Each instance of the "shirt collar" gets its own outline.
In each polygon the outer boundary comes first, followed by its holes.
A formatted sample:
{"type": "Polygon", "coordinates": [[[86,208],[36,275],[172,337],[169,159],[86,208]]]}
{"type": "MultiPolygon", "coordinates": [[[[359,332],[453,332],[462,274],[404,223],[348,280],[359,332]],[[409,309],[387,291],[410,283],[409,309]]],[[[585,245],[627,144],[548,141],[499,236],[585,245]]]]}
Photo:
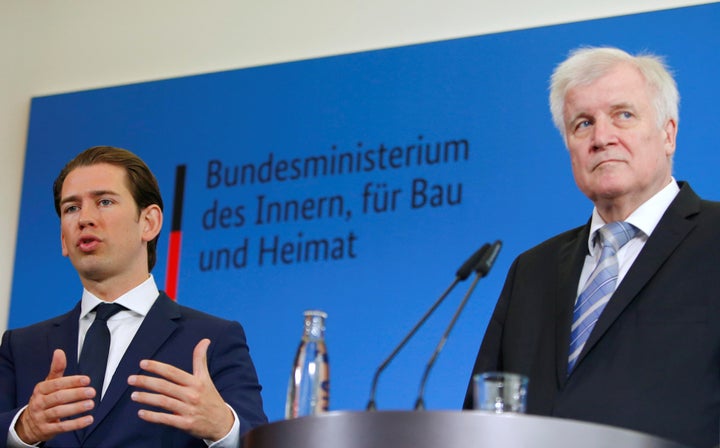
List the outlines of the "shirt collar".
{"type": "MultiPolygon", "coordinates": [[[[129,310],[141,316],[145,316],[149,311],[152,306],[159,295],[159,291],[152,275],[152,274],[144,282],[117,298],[114,302],[122,305],[129,310]]],[[[84,318],[99,304],[105,302],[84,288],[82,293],[80,319],[84,318]]]]}
{"type": "MultiPolygon", "coordinates": [[[[640,230],[639,236],[642,235],[646,239],[651,235],[657,225],[667,209],[679,192],[680,189],[676,181],[673,177],[668,185],[658,192],[648,200],[639,206],[625,221],[631,224],[640,230]]],[[[607,223],[602,218],[595,207],[593,210],[588,241],[588,249],[589,253],[593,253],[595,235],[599,229],[607,223]]]]}

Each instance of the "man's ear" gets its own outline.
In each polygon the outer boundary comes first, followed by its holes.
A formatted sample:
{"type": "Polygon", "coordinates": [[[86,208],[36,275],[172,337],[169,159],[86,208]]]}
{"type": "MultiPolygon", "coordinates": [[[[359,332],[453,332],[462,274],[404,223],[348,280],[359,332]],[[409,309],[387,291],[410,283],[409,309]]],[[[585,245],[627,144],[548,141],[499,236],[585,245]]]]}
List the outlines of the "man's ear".
{"type": "Polygon", "coordinates": [[[162,227],[163,219],[163,212],[157,204],[151,204],[141,211],[140,216],[140,220],[142,232],[142,241],[148,242],[154,239],[159,234],[162,227]]]}
{"type": "Polygon", "coordinates": [[[676,147],[676,138],[678,130],[677,123],[674,119],[669,119],[665,124],[663,128],[664,135],[664,139],[665,153],[667,157],[672,157],[675,151],[676,147]]]}
{"type": "Polygon", "coordinates": [[[65,257],[67,257],[69,253],[67,247],[64,235],[61,230],[61,245],[62,255],[65,257]]]}

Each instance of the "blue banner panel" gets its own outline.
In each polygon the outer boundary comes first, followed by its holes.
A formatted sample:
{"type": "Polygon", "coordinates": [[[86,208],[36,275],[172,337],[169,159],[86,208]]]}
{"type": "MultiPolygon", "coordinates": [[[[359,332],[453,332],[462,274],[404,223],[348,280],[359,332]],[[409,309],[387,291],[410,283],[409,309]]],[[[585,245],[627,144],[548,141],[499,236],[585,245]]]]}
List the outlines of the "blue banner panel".
{"type": "MultiPolygon", "coordinates": [[[[328,313],[327,338],[331,367],[331,410],[364,409],[374,371],[453,279],[456,270],[469,255],[487,241],[502,240],[505,244],[493,271],[478,286],[430,376],[425,401],[430,409],[460,409],[474,358],[510,263],[520,252],[589,218],[593,205],[576,190],[564,144],[551,122],[547,101],[549,74],[571,49],[584,45],[615,45],[632,52],[647,50],[666,56],[676,75],[683,100],[675,168],[677,178],[690,180],[696,191],[708,198],[720,198],[716,167],[720,165],[720,151],[715,147],[720,71],[719,4],[701,6],[454,40],[37,98],[32,103],[9,326],[17,328],[66,311],[80,298],[81,286],[71,265],[60,254],[59,222],[53,210],[51,184],[62,166],[75,154],[90,146],[105,144],[127,148],[139,154],[157,175],[166,202],[165,223],[154,274],[161,288],[168,287],[181,303],[241,322],[246,329],[270,420],[282,419],[289,371],[301,335],[304,309],[322,309],[328,313]]],[[[385,372],[378,385],[378,409],[412,409],[424,367],[470,282],[458,288],[385,372]]]]}

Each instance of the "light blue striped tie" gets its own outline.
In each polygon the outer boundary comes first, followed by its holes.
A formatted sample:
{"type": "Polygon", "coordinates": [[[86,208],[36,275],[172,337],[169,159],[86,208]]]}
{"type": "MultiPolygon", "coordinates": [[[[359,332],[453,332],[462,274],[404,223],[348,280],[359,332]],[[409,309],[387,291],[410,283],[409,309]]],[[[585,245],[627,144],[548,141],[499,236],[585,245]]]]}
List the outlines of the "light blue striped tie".
{"type": "Polygon", "coordinates": [[[579,356],[595,324],[615,290],[618,276],[618,261],[616,255],[617,251],[637,234],[638,229],[628,223],[616,221],[606,225],[599,229],[598,234],[602,247],[600,258],[597,265],[589,277],[583,290],[580,294],[575,305],[570,338],[570,348],[568,360],[568,375],[572,371],[579,356]]]}

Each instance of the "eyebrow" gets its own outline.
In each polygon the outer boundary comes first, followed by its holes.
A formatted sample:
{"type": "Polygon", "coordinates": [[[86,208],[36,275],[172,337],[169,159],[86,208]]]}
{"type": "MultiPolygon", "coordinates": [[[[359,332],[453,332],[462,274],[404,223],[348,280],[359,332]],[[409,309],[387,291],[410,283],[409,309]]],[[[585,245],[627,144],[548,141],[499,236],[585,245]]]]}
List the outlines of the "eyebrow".
{"type": "MultiPolygon", "coordinates": [[[[609,109],[611,113],[619,110],[629,109],[634,111],[638,108],[631,103],[627,102],[620,102],[611,105],[609,109]]],[[[565,125],[571,125],[577,121],[577,120],[582,118],[587,119],[591,119],[595,117],[588,112],[582,111],[573,116],[565,125]]]]}
{"type": "Polygon", "coordinates": [[[621,103],[613,104],[609,110],[613,111],[621,109],[630,109],[635,110],[636,108],[632,103],[626,102],[619,102],[621,103]]]}
{"type": "MultiPolygon", "coordinates": [[[[113,196],[117,196],[120,194],[112,190],[95,190],[88,193],[95,198],[109,195],[113,196]]],[[[72,195],[61,199],[60,202],[61,205],[71,202],[75,202],[79,201],[79,195],[72,195]]]]}

